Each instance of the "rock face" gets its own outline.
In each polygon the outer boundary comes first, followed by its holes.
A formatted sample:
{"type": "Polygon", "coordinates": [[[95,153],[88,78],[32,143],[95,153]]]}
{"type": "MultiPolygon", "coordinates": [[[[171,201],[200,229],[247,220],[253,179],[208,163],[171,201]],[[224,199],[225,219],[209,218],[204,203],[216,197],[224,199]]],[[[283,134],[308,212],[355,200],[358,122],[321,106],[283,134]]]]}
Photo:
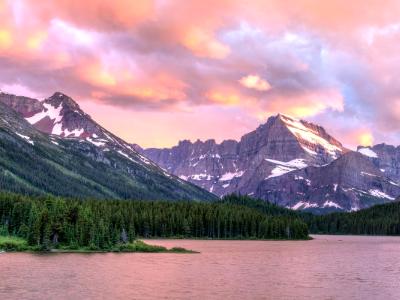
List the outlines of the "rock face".
{"type": "Polygon", "coordinates": [[[243,136],[239,142],[228,140],[218,144],[213,140],[192,142],[183,141],[171,149],[144,149],[142,153],[161,166],[181,178],[196,184],[220,196],[234,192],[238,192],[251,195],[255,193],[259,184],[266,179],[275,177],[294,170],[314,165],[324,165],[334,160],[347,150],[321,127],[304,121],[300,121],[280,114],[276,116],[269,118],[267,122],[259,127],[254,131],[243,136]]]}
{"type": "Polygon", "coordinates": [[[371,159],[377,168],[381,171],[387,176],[397,181],[400,181],[400,147],[395,147],[391,145],[379,144],[372,147],[373,148],[368,148],[358,147],[358,151],[366,153],[371,159]]]}
{"type": "Polygon", "coordinates": [[[260,183],[254,195],[275,203],[294,209],[307,209],[317,211],[323,211],[340,210],[353,211],[394,200],[400,193],[400,185],[396,182],[387,177],[384,173],[379,170],[370,158],[360,153],[354,152],[349,152],[327,165],[318,167],[314,166],[291,172],[278,177],[271,178],[260,183]]]}
{"type": "Polygon", "coordinates": [[[94,121],[90,116],[81,110],[79,106],[73,99],[62,93],[56,92],[50,97],[42,101],[30,98],[0,93],[0,101],[15,111],[34,127],[44,133],[62,138],[84,140],[98,147],[108,151],[111,149],[118,152],[122,155],[149,165],[157,166],[135,150],[135,147],[121,139],[105,129],[94,121]]]}
{"type": "Polygon", "coordinates": [[[81,110],[78,104],[72,99],[66,95],[59,92],[56,92],[50,97],[41,101],[30,98],[0,93],[0,102],[2,102],[16,111],[37,129],[45,133],[67,138],[75,137],[79,138],[96,137],[102,139],[108,139],[105,131],[102,127],[92,120],[90,116],[81,110]]]}
{"type": "Polygon", "coordinates": [[[36,194],[48,193],[61,196],[105,198],[114,199],[125,198],[129,199],[212,200],[216,197],[198,187],[171,175],[154,163],[137,152],[132,146],[103,128],[82,111],[72,99],[60,93],[56,93],[51,97],[43,101],[0,93],[0,190],[36,194]]]}
{"type": "Polygon", "coordinates": [[[399,183],[400,177],[400,149],[392,146],[378,145],[371,148],[359,148],[360,154],[344,148],[341,143],[331,136],[320,126],[279,114],[273,117],[254,131],[243,136],[239,142],[231,140],[216,144],[214,140],[192,142],[184,140],[171,149],[139,149],[143,154],[173,174],[200,186],[220,196],[232,193],[239,193],[253,196],[294,209],[304,209],[325,212],[335,210],[356,210],[393,200],[400,195],[399,183]]]}

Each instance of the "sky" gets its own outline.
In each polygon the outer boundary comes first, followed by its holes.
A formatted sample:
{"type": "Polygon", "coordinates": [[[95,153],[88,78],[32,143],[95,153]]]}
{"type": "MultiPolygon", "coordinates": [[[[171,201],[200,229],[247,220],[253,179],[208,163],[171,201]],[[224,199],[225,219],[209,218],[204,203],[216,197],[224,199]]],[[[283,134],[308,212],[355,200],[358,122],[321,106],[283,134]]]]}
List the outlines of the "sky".
{"type": "Polygon", "coordinates": [[[0,0],[0,89],[5,92],[45,99],[58,90],[74,98],[85,111],[106,128],[130,142],[134,142],[144,147],[167,147],[177,144],[178,140],[236,139],[265,122],[269,116],[281,113],[318,123],[348,147],[381,143],[398,145],[400,136],[400,1],[336,0],[325,1],[313,0],[218,0],[169,0],[140,1],[116,0],[111,1],[89,0],[0,0]]]}

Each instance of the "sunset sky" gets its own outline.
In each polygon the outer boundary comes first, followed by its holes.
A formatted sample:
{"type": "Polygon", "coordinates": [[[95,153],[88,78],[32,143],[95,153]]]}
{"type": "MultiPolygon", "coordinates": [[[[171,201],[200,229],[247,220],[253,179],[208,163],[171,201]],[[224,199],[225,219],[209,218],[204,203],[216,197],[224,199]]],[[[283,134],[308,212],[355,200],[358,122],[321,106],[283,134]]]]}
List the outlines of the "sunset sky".
{"type": "Polygon", "coordinates": [[[269,116],[279,112],[319,123],[347,146],[385,142],[398,145],[400,136],[400,1],[298,0],[289,1],[177,0],[134,1],[122,0],[105,1],[95,0],[0,0],[0,87],[4,92],[44,98],[58,90],[74,98],[86,112],[105,127],[128,141],[147,147],[172,146],[182,139],[217,139],[237,138],[254,129],[269,116]]]}

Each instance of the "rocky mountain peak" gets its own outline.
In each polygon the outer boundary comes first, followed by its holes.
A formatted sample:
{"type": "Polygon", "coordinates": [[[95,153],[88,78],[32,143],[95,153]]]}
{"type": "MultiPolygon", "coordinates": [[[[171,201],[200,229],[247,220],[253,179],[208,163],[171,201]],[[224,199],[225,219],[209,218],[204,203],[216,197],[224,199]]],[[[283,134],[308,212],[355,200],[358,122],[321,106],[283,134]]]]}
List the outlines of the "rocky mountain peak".
{"type": "Polygon", "coordinates": [[[299,120],[279,113],[278,117],[284,124],[289,131],[294,135],[301,145],[303,149],[312,155],[324,154],[329,156],[334,159],[340,156],[343,152],[346,152],[346,150],[340,142],[327,133],[325,129],[321,126],[303,120],[299,120]]]}
{"type": "Polygon", "coordinates": [[[55,92],[52,96],[44,100],[44,102],[50,104],[54,107],[58,107],[62,105],[64,110],[70,110],[78,112],[83,113],[83,112],[80,108],[77,102],[76,102],[70,97],[60,92],[55,92]]]}
{"type": "MultiPolygon", "coordinates": [[[[79,137],[59,135],[60,136],[49,135],[37,128],[46,118],[53,127],[66,124],[73,125],[63,110],[64,102],[42,101],[2,94],[2,101],[0,101],[0,147],[1,159],[0,174],[1,190],[36,195],[41,194],[46,195],[50,194],[68,197],[116,199],[152,199],[179,200],[183,199],[212,200],[216,197],[167,173],[156,165],[133,150],[131,146],[95,123],[90,119],[82,117],[76,120],[85,131],[79,137]],[[38,111],[33,114],[24,110],[16,111],[12,107],[23,108],[28,104],[39,105],[38,111]],[[24,113],[31,117],[36,116],[40,122],[32,126],[25,118],[24,113]],[[93,134],[84,138],[91,125],[100,135],[93,134]]],[[[64,135],[67,131],[65,127],[61,127],[64,135]]]]}
{"type": "Polygon", "coordinates": [[[16,111],[27,121],[37,129],[43,133],[55,135],[65,138],[73,138],[84,139],[97,146],[105,146],[109,143],[113,145],[119,145],[129,149],[126,151],[136,151],[120,139],[103,128],[92,119],[89,115],[82,111],[77,103],[70,97],[60,92],[56,92],[51,96],[41,101],[37,99],[16,96],[5,94],[0,94],[0,101],[16,111]]]}
{"type": "Polygon", "coordinates": [[[228,140],[218,144],[213,140],[202,141],[198,140],[193,143],[188,140],[180,141],[178,145],[168,149],[145,149],[139,151],[170,172],[182,178],[198,185],[220,196],[234,192],[239,192],[245,194],[250,194],[255,191],[260,182],[268,178],[272,178],[295,170],[315,165],[319,166],[329,163],[341,155],[344,149],[340,143],[326,132],[322,127],[303,121],[298,120],[282,114],[278,114],[269,118],[255,130],[242,136],[240,141],[228,140]]]}

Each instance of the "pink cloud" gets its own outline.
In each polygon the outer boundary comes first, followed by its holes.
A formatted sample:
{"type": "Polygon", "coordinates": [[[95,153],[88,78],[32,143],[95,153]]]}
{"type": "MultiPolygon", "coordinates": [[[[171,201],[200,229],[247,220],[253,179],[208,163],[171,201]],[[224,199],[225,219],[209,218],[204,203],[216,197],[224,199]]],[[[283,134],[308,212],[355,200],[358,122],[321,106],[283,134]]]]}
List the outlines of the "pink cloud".
{"type": "MultiPolygon", "coordinates": [[[[397,124],[400,120],[399,98],[400,90],[398,47],[400,3],[395,1],[365,3],[361,1],[318,1],[304,0],[285,2],[276,0],[244,2],[231,0],[213,1],[138,1],[118,0],[110,2],[97,0],[85,1],[8,1],[0,0],[0,86],[40,95],[49,95],[55,90],[61,90],[87,103],[95,117],[103,113],[95,105],[105,105],[119,111],[121,107],[132,116],[139,114],[151,118],[166,111],[196,111],[196,108],[207,107],[207,118],[213,118],[226,109],[231,112],[223,119],[227,124],[239,115],[254,125],[265,119],[267,115],[280,112],[318,120],[338,133],[343,140],[359,139],[345,130],[341,130],[333,116],[339,116],[344,125],[349,124],[359,136],[366,132],[377,142],[382,141],[388,133],[394,143],[400,135],[397,124]],[[354,121],[353,114],[358,116],[358,123],[354,121]]],[[[189,137],[215,135],[215,131],[207,127],[200,132],[192,126],[185,133],[189,137]]],[[[166,116],[161,119],[179,126],[166,116]]],[[[156,122],[158,127],[163,132],[161,123],[156,122]]]]}

